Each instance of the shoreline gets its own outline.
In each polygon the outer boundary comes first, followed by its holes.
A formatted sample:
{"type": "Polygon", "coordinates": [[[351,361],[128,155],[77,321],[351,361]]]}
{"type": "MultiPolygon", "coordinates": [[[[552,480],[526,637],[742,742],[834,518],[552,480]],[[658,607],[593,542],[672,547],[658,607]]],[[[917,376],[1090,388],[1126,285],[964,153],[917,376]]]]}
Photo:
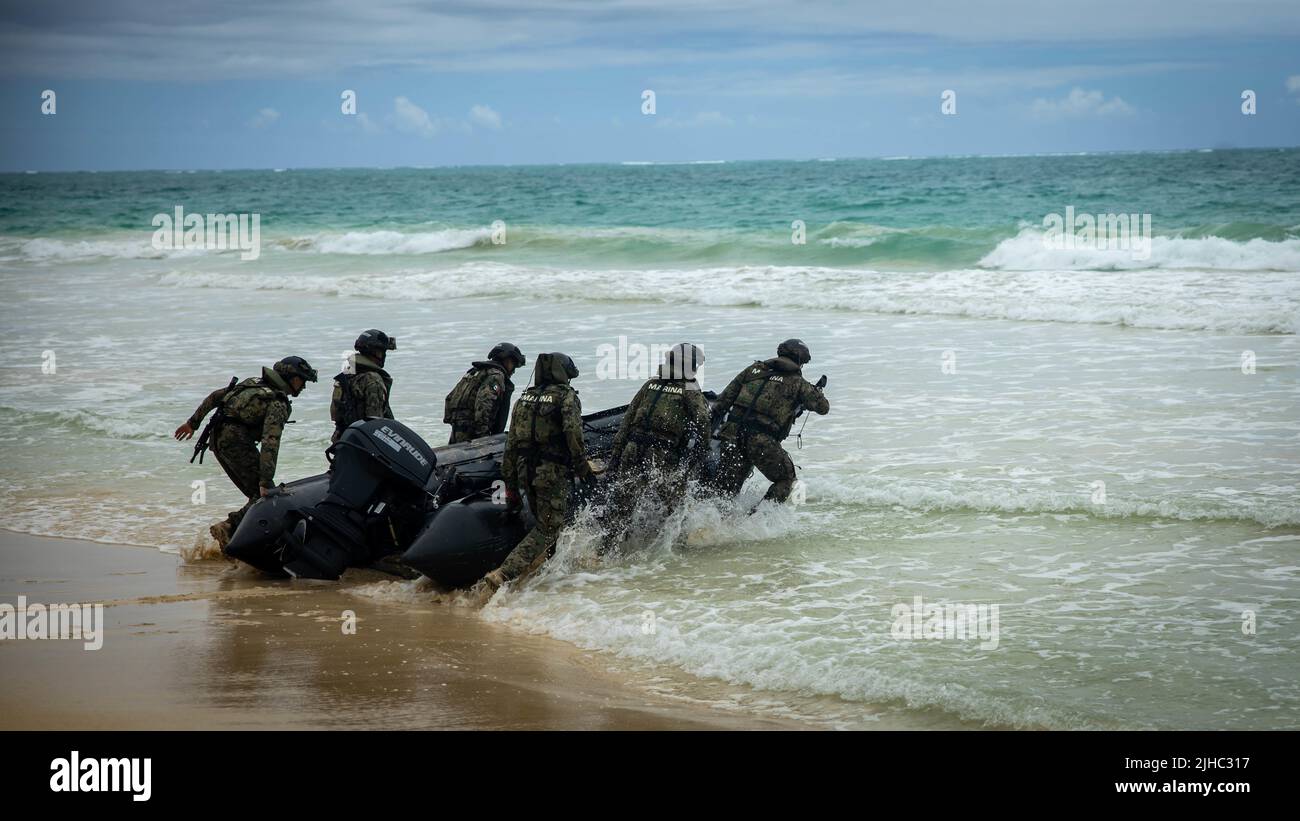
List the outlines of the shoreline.
{"type": "Polygon", "coordinates": [[[320,583],[269,580],[218,562],[184,563],[179,556],[152,548],[31,535],[0,530],[0,600],[11,603],[21,594],[31,603],[104,602],[103,648],[88,652],[78,640],[3,640],[0,649],[7,674],[0,690],[0,729],[511,729],[716,730],[812,728],[805,722],[718,710],[651,693],[609,671],[599,655],[547,637],[523,634],[478,618],[475,612],[437,605],[396,607],[320,583]],[[346,610],[356,614],[356,633],[345,635],[340,618],[346,610]]]}

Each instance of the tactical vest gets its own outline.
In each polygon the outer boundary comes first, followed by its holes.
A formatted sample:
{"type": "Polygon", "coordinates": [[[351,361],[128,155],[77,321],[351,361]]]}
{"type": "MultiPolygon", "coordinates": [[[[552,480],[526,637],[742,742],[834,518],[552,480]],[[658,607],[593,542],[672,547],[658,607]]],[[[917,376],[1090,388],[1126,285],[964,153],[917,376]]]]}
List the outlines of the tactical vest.
{"type": "Polygon", "coordinates": [[[756,362],[748,371],[741,389],[728,416],[729,421],[735,421],[740,427],[757,429],[783,439],[788,432],[796,414],[796,391],[791,390],[802,377],[797,371],[781,371],[770,368],[763,362],[756,362]]]}
{"type": "Polygon", "coordinates": [[[336,430],[341,431],[362,418],[364,409],[363,400],[358,394],[355,383],[357,379],[366,373],[378,373],[384,384],[386,396],[391,390],[391,380],[384,371],[375,369],[354,373],[343,372],[334,376],[334,389],[331,396],[330,417],[335,423],[336,430]]]}
{"type": "Polygon", "coordinates": [[[289,406],[289,399],[284,393],[264,384],[261,379],[254,377],[243,381],[230,390],[222,400],[223,423],[233,422],[252,429],[259,435],[269,406],[272,402],[281,401],[289,406]]]}
{"type": "Polygon", "coordinates": [[[642,443],[676,445],[682,442],[687,433],[686,426],[688,419],[685,406],[685,383],[680,380],[652,379],[645,384],[646,397],[639,407],[630,423],[630,435],[633,440],[642,443]]]}
{"type": "Polygon", "coordinates": [[[531,458],[568,464],[571,458],[564,432],[562,405],[567,396],[576,392],[569,385],[551,384],[543,386],[534,386],[524,391],[514,405],[510,426],[510,441],[531,458]]]}
{"type": "Polygon", "coordinates": [[[336,430],[343,430],[359,419],[358,402],[352,384],[355,374],[341,373],[334,377],[334,387],[331,398],[330,411],[330,417],[334,421],[336,430]]]}
{"type": "Polygon", "coordinates": [[[475,401],[482,384],[495,369],[485,368],[472,368],[465,373],[445,399],[443,423],[459,427],[466,427],[474,423],[475,401]]]}

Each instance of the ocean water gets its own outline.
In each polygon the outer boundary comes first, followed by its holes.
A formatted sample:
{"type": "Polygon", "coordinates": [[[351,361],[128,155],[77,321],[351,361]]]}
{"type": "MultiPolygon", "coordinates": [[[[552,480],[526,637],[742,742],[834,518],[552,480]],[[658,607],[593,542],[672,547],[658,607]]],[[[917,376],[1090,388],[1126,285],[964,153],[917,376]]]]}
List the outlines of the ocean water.
{"type": "MultiPolygon", "coordinates": [[[[699,343],[708,353],[703,385],[719,391],[738,369],[796,335],[813,349],[807,375],[828,374],[832,414],[811,419],[797,449],[804,503],[738,518],[724,504],[693,503],[619,560],[596,561],[590,519],[581,515],[541,575],[496,597],[481,617],[591,648],[644,687],[723,708],[786,715],[831,727],[1300,728],[1300,150],[1066,156],[495,168],[0,175],[0,528],[183,550],[239,500],[213,461],[196,465],[170,435],[206,392],[289,353],[305,356],[328,377],[360,329],[380,326],[401,340],[390,360],[396,415],[437,445],[445,442],[441,400],[470,360],[507,338],[527,351],[565,350],[584,372],[576,382],[587,410],[628,402],[639,379],[595,378],[607,346],[699,343]],[[259,213],[262,253],[154,249],[152,218],[180,206],[190,213],[259,213]],[[1079,214],[1151,214],[1150,253],[1047,247],[1042,220],[1071,206],[1079,214]],[[919,596],[931,604],[998,605],[999,641],[897,639],[892,609],[919,596]],[[791,243],[793,221],[803,221],[807,242],[791,243]]],[[[283,480],[322,472],[330,429],[326,381],[296,399],[280,462],[283,480]]],[[[419,584],[363,583],[354,592],[391,607],[428,599],[419,584]]],[[[764,490],[754,479],[740,502],[747,508],[764,490]]]]}

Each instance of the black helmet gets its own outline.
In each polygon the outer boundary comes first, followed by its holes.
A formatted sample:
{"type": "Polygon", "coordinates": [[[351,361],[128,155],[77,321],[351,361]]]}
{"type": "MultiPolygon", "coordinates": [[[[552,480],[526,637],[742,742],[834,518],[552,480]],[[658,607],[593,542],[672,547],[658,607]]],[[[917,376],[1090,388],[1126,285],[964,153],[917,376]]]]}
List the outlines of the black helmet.
{"type": "Polygon", "coordinates": [[[523,367],[526,363],[526,357],[518,347],[511,343],[505,342],[500,342],[489,352],[487,359],[504,363],[507,360],[513,360],[517,367],[523,367]]]}
{"type": "Polygon", "coordinates": [[[297,356],[289,356],[276,363],[273,368],[275,372],[286,379],[295,376],[302,378],[306,382],[318,382],[318,374],[305,359],[297,356]]]}
{"type": "Polygon", "coordinates": [[[395,350],[397,346],[397,341],[395,337],[391,337],[379,329],[369,329],[359,335],[354,344],[354,349],[362,353],[373,350],[382,351],[395,350]]]}
{"type": "Polygon", "coordinates": [[[691,343],[679,343],[668,350],[665,356],[664,365],[671,378],[693,380],[699,367],[705,362],[705,354],[701,348],[691,343]]]}
{"type": "Polygon", "coordinates": [[[807,346],[802,340],[796,339],[788,339],[779,345],[777,351],[778,357],[783,357],[791,360],[801,366],[811,362],[811,355],[807,346]]]}

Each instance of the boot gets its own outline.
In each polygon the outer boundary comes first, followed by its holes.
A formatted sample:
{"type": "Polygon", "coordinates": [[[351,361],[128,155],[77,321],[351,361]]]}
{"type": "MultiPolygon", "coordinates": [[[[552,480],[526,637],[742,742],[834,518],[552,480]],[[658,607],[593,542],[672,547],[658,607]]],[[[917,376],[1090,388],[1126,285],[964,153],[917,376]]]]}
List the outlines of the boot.
{"type": "Polygon", "coordinates": [[[505,581],[499,569],[491,571],[477,582],[466,592],[464,601],[469,606],[477,609],[486,605],[505,581]]]}

